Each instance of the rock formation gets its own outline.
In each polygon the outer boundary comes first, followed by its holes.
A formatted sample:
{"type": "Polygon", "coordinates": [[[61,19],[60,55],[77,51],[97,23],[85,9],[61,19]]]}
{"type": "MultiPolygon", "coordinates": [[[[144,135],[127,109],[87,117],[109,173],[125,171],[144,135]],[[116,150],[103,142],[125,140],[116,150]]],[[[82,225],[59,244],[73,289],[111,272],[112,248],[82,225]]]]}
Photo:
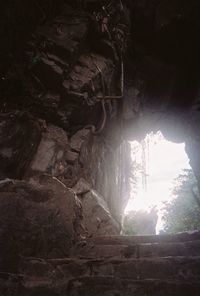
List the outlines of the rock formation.
{"type": "MultiPolygon", "coordinates": [[[[0,265],[1,295],[88,295],[85,286],[92,291],[103,284],[101,276],[92,280],[85,278],[88,273],[85,263],[79,262],[74,264],[71,259],[60,259],[70,255],[74,245],[85,244],[88,238],[99,235],[115,235],[120,233],[121,216],[129,198],[130,150],[128,140],[143,139],[147,132],[160,130],[166,138],[176,142],[185,142],[191,165],[200,186],[199,89],[199,53],[198,36],[200,24],[199,11],[199,0],[183,1],[132,0],[117,1],[91,0],[79,1],[61,0],[31,1],[15,0],[1,3],[0,91],[0,217],[1,221],[0,234],[0,265]],[[85,270],[83,279],[66,282],[59,279],[60,275],[65,279],[65,260],[74,273],[75,278],[80,276],[79,270],[85,270]],[[38,263],[41,269],[41,278],[35,280],[38,263]],[[28,272],[23,270],[21,261],[29,265],[28,272]],[[46,272],[51,274],[50,285],[46,272]],[[43,259],[30,259],[30,257],[42,257],[43,259]],[[22,277],[25,284],[21,284],[22,277]]],[[[112,277],[117,275],[111,272],[105,280],[105,295],[131,295],[136,291],[141,295],[153,293],[147,281],[140,290],[140,283],[121,280],[117,283],[112,277]]],[[[190,287],[193,295],[198,295],[199,284],[182,286],[178,283],[167,282],[163,285],[160,281],[154,284],[157,296],[164,287],[167,295],[172,295],[173,287],[177,291],[176,295],[189,295],[190,287]]],[[[92,271],[96,267],[87,261],[92,271]]],[[[191,278],[197,280],[195,272],[191,278]]],[[[161,252],[156,248],[155,255],[161,252]]],[[[197,259],[195,269],[199,267],[197,259]]],[[[113,270],[113,263],[108,267],[113,270]]]]}

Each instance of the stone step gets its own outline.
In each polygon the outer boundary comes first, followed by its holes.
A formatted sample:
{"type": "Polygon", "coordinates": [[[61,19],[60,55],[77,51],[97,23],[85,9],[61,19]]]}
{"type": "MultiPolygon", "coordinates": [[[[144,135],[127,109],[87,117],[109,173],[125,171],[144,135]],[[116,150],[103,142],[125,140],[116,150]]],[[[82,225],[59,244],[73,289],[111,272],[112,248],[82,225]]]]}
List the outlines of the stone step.
{"type": "Polygon", "coordinates": [[[135,295],[140,296],[189,296],[199,296],[200,282],[192,282],[188,283],[184,281],[170,281],[166,280],[162,281],[158,280],[140,280],[136,281],[132,280],[124,280],[116,278],[110,277],[86,277],[82,278],[78,278],[71,281],[68,286],[67,296],[103,296],[131,296],[135,295]]]}
{"type": "Polygon", "coordinates": [[[200,274],[199,276],[200,268],[200,256],[197,260],[194,258],[173,258],[168,257],[168,258],[141,259],[139,260],[135,259],[120,261],[113,261],[95,262],[91,264],[93,276],[112,276],[117,278],[137,280],[154,279],[167,280],[165,279],[178,280],[196,280],[196,281],[200,280],[200,274]]]}
{"type": "Polygon", "coordinates": [[[113,277],[108,277],[89,276],[85,277],[78,277],[64,283],[58,283],[50,284],[46,282],[33,281],[31,284],[26,282],[18,282],[10,280],[0,281],[0,295],[3,296],[65,296],[63,295],[72,296],[112,296],[134,296],[132,295],[142,296],[199,296],[200,283],[196,281],[186,282],[188,281],[164,280],[154,280],[150,279],[144,280],[139,280],[121,279],[113,277]]]}
{"type": "Polygon", "coordinates": [[[103,245],[112,245],[116,244],[120,245],[131,244],[146,243],[175,242],[184,242],[189,241],[200,240],[200,231],[193,231],[189,232],[185,232],[174,234],[153,235],[133,236],[120,235],[112,236],[98,236],[88,239],[88,241],[96,244],[103,245]]]}
{"type": "Polygon", "coordinates": [[[67,259],[50,259],[24,258],[21,264],[21,269],[19,275],[0,273],[0,296],[57,296],[61,295],[76,296],[105,295],[113,296],[122,295],[128,296],[135,295],[139,296],[154,295],[164,296],[179,295],[183,296],[190,295],[199,295],[200,284],[199,280],[200,274],[200,257],[190,257],[188,258],[180,257],[174,258],[149,258],[122,260],[82,260],[66,258],[67,259]]]}
{"type": "Polygon", "coordinates": [[[22,274],[17,274],[2,272],[0,272],[0,295],[3,296],[54,296],[65,295],[60,292],[66,287],[62,284],[58,285],[54,283],[50,277],[46,276],[41,277],[41,276],[34,277],[26,276],[22,274]]]}
{"type": "Polygon", "coordinates": [[[90,243],[83,245],[78,245],[74,247],[72,253],[71,251],[71,256],[81,258],[88,258],[92,259],[105,258],[127,258],[127,259],[131,258],[152,257],[185,256],[200,256],[200,239],[195,241],[181,242],[174,242],[146,243],[135,244],[123,245],[115,245],[117,244],[109,245],[97,245],[90,243]]]}
{"type": "Polygon", "coordinates": [[[46,282],[46,285],[38,283],[37,285],[36,281],[32,286],[27,287],[22,284],[18,283],[10,282],[11,281],[7,282],[6,281],[2,282],[0,280],[0,295],[3,296],[59,296],[64,295],[57,291],[57,289],[50,287],[46,282]]]}
{"type": "Polygon", "coordinates": [[[200,257],[171,257],[161,258],[151,258],[131,259],[127,260],[123,259],[119,260],[91,260],[65,259],[37,260],[25,260],[21,265],[20,275],[21,273],[27,279],[30,287],[32,283],[45,283],[49,282],[51,284],[55,283],[55,279],[57,282],[72,278],[90,276],[111,276],[123,279],[132,279],[137,280],[150,279],[150,278],[163,280],[167,279],[186,280],[190,281],[193,280],[200,281],[200,257]]]}

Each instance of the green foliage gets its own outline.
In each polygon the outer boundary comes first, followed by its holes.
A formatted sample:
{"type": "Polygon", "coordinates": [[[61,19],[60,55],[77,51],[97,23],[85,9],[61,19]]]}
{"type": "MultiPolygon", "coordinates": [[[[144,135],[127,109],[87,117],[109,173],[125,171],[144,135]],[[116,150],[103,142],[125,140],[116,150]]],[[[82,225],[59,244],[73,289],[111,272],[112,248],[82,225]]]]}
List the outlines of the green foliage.
{"type": "Polygon", "coordinates": [[[157,218],[157,211],[154,207],[150,212],[139,210],[141,211],[132,211],[126,216],[125,217],[123,225],[123,231],[125,235],[146,235],[155,234],[156,230],[157,218]]]}
{"type": "Polygon", "coordinates": [[[130,215],[125,216],[123,226],[123,234],[128,235],[137,235],[138,231],[138,226],[136,221],[135,212],[131,212],[131,213],[128,214],[130,215]]]}
{"type": "Polygon", "coordinates": [[[172,192],[174,198],[172,201],[165,203],[163,219],[164,223],[164,232],[169,233],[173,233],[192,230],[196,230],[200,229],[200,202],[198,190],[197,186],[197,182],[193,173],[192,170],[184,170],[183,174],[179,175],[179,176],[175,181],[175,186],[172,192]]]}

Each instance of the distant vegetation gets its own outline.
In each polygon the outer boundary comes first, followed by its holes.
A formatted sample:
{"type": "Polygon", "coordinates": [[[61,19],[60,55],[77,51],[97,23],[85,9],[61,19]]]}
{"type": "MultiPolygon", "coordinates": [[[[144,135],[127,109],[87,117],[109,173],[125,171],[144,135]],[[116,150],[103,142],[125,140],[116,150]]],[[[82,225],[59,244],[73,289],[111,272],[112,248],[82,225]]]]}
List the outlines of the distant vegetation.
{"type": "MultiPolygon", "coordinates": [[[[164,223],[163,230],[159,233],[174,233],[187,231],[200,230],[200,197],[197,185],[197,181],[191,169],[186,169],[176,178],[174,183],[174,187],[172,191],[173,199],[168,202],[165,202],[163,217],[162,218],[164,223]]],[[[125,217],[123,225],[123,230],[125,235],[148,235],[156,233],[157,216],[157,212],[155,208],[154,208],[149,212],[141,210],[139,211],[132,211],[127,215],[125,217]]]]}
{"type": "Polygon", "coordinates": [[[175,181],[175,186],[172,192],[174,198],[172,201],[165,203],[163,221],[164,219],[164,230],[161,232],[173,233],[185,231],[196,230],[200,229],[200,199],[197,185],[197,181],[192,171],[193,170],[186,169],[175,181]]]}
{"type": "Polygon", "coordinates": [[[157,212],[155,208],[152,208],[150,212],[139,210],[141,211],[131,211],[127,216],[126,215],[124,220],[123,231],[125,235],[147,235],[156,234],[156,227],[158,216],[157,217],[157,212]]]}

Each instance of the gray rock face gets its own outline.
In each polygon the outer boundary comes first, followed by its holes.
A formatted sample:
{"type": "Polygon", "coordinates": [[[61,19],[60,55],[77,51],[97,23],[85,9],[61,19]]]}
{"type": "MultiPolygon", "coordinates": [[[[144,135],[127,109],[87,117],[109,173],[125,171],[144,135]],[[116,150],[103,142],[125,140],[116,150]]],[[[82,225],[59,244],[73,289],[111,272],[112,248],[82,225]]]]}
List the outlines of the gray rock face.
{"type": "Polygon", "coordinates": [[[46,130],[42,134],[42,138],[39,145],[36,153],[30,165],[30,172],[33,174],[38,172],[43,173],[47,173],[57,177],[59,176],[61,177],[64,175],[65,171],[67,156],[69,148],[69,144],[68,139],[66,132],[62,129],[54,126],[48,125],[50,126],[46,126],[46,130]]]}
{"type": "MultiPolygon", "coordinates": [[[[102,32],[101,24],[96,20],[90,9],[102,11],[101,2],[95,7],[95,3],[82,3],[81,7],[87,7],[88,11],[76,10],[80,3],[66,2],[54,17],[54,13],[50,20],[37,27],[26,46],[26,65],[27,73],[22,74],[24,83],[30,96],[29,100],[19,98],[12,101],[12,110],[24,108],[35,116],[21,124],[17,131],[17,150],[13,143],[16,139],[11,132],[12,143],[0,146],[0,153],[7,169],[2,169],[2,177],[27,178],[36,175],[47,174],[56,177],[67,186],[71,188],[83,177],[98,194],[102,196],[107,205],[107,211],[120,223],[122,212],[128,199],[128,179],[125,173],[125,162],[128,162],[128,154],[124,158],[122,148],[117,149],[121,140],[120,128],[116,126],[119,103],[121,99],[104,100],[104,96],[109,97],[119,95],[122,90],[120,89],[122,76],[120,58],[117,48],[109,39],[108,34],[102,32]],[[101,128],[103,133],[94,136],[92,130],[101,128]],[[12,162],[8,174],[7,165],[8,161],[12,162]],[[118,177],[118,170],[123,167],[123,172],[118,177]],[[30,127],[27,131],[28,123],[30,123],[30,127]]],[[[114,21],[112,25],[113,37],[117,38],[113,27],[124,21],[118,9],[119,5],[112,5],[111,14],[114,21]]],[[[17,118],[13,124],[12,129],[19,125],[17,118]]],[[[129,28],[127,24],[123,28],[119,29],[119,33],[129,28]]]]}
{"type": "Polygon", "coordinates": [[[92,190],[91,191],[83,195],[81,199],[82,203],[83,211],[83,218],[86,229],[88,236],[103,235],[104,235],[112,233],[113,235],[119,233],[120,231],[120,225],[113,219],[111,215],[108,207],[105,201],[102,196],[99,195],[96,191],[92,190]]]}
{"type": "MultiPolygon", "coordinates": [[[[120,38],[117,48],[111,41],[108,30],[102,30],[104,23],[98,22],[98,13],[106,13],[102,9],[102,1],[89,1],[67,1],[72,6],[65,6],[58,16],[49,18],[47,22],[38,27],[30,42],[26,53],[29,59],[25,72],[13,62],[13,55],[7,52],[9,66],[4,65],[1,70],[1,111],[12,111],[8,114],[0,114],[0,158],[1,162],[0,201],[0,266],[0,295],[5,296],[65,295],[74,296],[104,295],[108,296],[131,295],[199,295],[199,240],[189,242],[190,235],[178,242],[175,237],[162,238],[152,237],[127,238],[119,237],[100,238],[101,244],[85,240],[87,236],[118,233],[119,229],[115,219],[119,221],[128,198],[128,178],[127,170],[130,160],[130,150],[127,143],[121,144],[124,139],[142,139],[147,132],[161,130],[167,138],[177,142],[186,141],[186,148],[198,180],[200,183],[199,162],[199,48],[197,44],[199,33],[199,19],[196,1],[189,1],[182,6],[181,1],[175,1],[171,6],[169,1],[126,1],[131,14],[132,32],[127,34],[128,43],[124,34],[129,26],[126,16],[126,6],[120,8],[125,1],[111,1],[111,31],[120,38]],[[117,50],[128,45],[130,54],[124,55],[125,67],[125,80],[124,84],[117,50]],[[104,127],[99,135],[93,135],[91,125],[97,128],[103,123],[104,127]],[[105,100],[104,95],[115,95],[121,93],[123,98],[105,100]],[[14,112],[20,109],[26,109],[36,117],[31,116],[26,112],[14,112]],[[62,258],[69,255],[80,257],[78,259],[62,258]],[[9,178],[28,180],[10,182],[9,178]],[[76,8],[87,7],[88,13],[76,8]],[[74,248],[73,243],[82,238],[74,248]],[[101,100],[105,101],[103,106],[101,100]]],[[[30,11],[29,16],[43,14],[43,8],[56,1],[45,1],[45,5],[30,1],[40,5],[35,14],[31,7],[26,7],[25,12],[30,11]]],[[[5,29],[7,39],[13,40],[5,29]]],[[[7,29],[12,26],[9,18],[7,29]]],[[[5,16],[11,16],[5,9],[5,16]]],[[[24,23],[17,19],[16,24],[24,23]]],[[[19,31],[17,25],[13,32],[19,31]]],[[[16,10],[21,11],[17,3],[16,10]]]]}
{"type": "Polygon", "coordinates": [[[91,186],[94,189],[101,195],[106,202],[111,213],[114,218],[119,222],[121,222],[121,215],[125,208],[129,198],[129,187],[130,183],[129,182],[131,160],[130,147],[130,143],[124,142],[117,148],[112,146],[113,142],[109,136],[109,141],[107,138],[103,143],[101,138],[96,138],[86,146],[83,146],[80,156],[81,163],[82,163],[85,170],[84,177],[91,186]]]}
{"type": "Polygon", "coordinates": [[[98,194],[98,192],[92,189],[90,184],[88,184],[82,177],[73,188],[73,190],[80,198],[82,206],[83,222],[87,236],[91,237],[91,236],[112,234],[114,235],[120,233],[120,224],[115,221],[111,214],[107,204],[103,197],[98,194]]]}
{"type": "Polygon", "coordinates": [[[0,246],[1,254],[0,259],[1,271],[12,270],[16,268],[20,256],[28,256],[54,258],[67,256],[72,245],[78,237],[78,225],[81,219],[80,214],[80,207],[77,203],[74,194],[58,182],[50,177],[43,177],[40,183],[29,183],[22,181],[15,181],[0,185],[0,218],[1,222],[0,231],[0,246]]]}
{"type": "Polygon", "coordinates": [[[33,117],[26,112],[12,112],[6,114],[0,115],[0,137],[1,141],[0,150],[0,155],[1,165],[0,172],[1,178],[7,177],[14,178],[22,178],[30,164],[31,161],[37,150],[39,144],[41,140],[41,136],[42,130],[39,121],[34,119],[33,117]]]}
{"type": "Polygon", "coordinates": [[[91,188],[91,186],[85,179],[81,178],[80,178],[76,185],[73,187],[73,191],[78,195],[80,196],[84,195],[89,192],[90,192],[91,188]]]}
{"type": "Polygon", "coordinates": [[[80,130],[71,137],[70,142],[71,149],[77,152],[78,153],[80,153],[82,145],[84,144],[84,142],[88,140],[90,135],[90,130],[88,129],[83,129],[81,130],[80,130]]]}

